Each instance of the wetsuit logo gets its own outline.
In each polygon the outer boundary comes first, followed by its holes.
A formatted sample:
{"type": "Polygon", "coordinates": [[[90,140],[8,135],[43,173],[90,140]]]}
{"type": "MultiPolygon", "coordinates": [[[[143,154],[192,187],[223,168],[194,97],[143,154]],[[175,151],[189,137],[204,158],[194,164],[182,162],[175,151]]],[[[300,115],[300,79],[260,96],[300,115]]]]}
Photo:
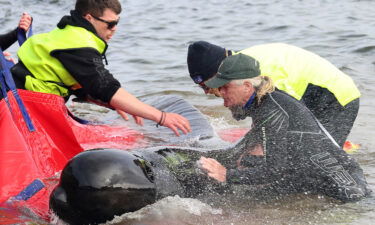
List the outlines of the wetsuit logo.
{"type": "Polygon", "coordinates": [[[358,187],[356,181],[352,177],[342,166],[338,164],[338,161],[327,152],[326,152],[315,155],[309,158],[313,163],[321,169],[330,177],[335,181],[338,186],[338,188],[344,190],[345,194],[347,198],[353,198],[360,197],[365,195],[363,191],[358,187]]]}
{"type": "Polygon", "coordinates": [[[263,143],[263,151],[264,159],[266,162],[267,156],[267,138],[266,134],[265,127],[262,126],[261,130],[262,128],[263,143]]]}
{"type": "Polygon", "coordinates": [[[105,76],[105,71],[106,71],[102,62],[102,59],[97,57],[98,58],[93,58],[93,62],[95,66],[96,71],[102,76],[105,76]]]}

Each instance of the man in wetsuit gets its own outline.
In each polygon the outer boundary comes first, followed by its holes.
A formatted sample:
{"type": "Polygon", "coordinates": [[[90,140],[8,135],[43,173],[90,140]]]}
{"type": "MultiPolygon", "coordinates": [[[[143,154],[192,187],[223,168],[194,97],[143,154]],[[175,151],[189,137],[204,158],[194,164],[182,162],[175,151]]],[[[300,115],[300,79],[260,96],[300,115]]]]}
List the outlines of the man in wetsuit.
{"type": "Polygon", "coordinates": [[[82,99],[86,100],[115,109],[127,120],[125,112],[133,115],[137,124],[143,124],[142,118],[149,119],[169,128],[178,136],[180,129],[184,134],[190,132],[189,121],[178,114],[163,112],[142,102],[122,88],[120,82],[104,67],[103,59],[107,62],[105,55],[108,46],[107,42],[111,39],[117,29],[121,11],[121,3],[117,0],[76,0],[75,10],[71,10],[71,15],[62,17],[56,28],[48,33],[33,35],[21,46],[18,52],[19,62],[11,69],[17,88],[58,95],[68,99],[70,95],[75,95],[82,99]]]}
{"type": "Polygon", "coordinates": [[[240,53],[226,58],[220,66],[216,75],[204,83],[210,88],[218,88],[224,100],[224,106],[230,109],[234,118],[239,121],[251,116],[253,122],[251,129],[232,151],[233,157],[224,161],[218,159],[202,157],[200,161],[201,167],[209,176],[220,182],[231,184],[265,185],[271,190],[281,194],[304,192],[323,194],[345,202],[359,200],[370,193],[362,170],[357,162],[341,149],[310,111],[301,103],[285,93],[278,91],[274,91],[274,86],[268,77],[260,76],[259,64],[254,58],[240,53]]]}
{"type": "Polygon", "coordinates": [[[313,53],[295,46],[281,43],[276,43],[256,45],[238,52],[227,50],[223,48],[204,41],[199,41],[190,45],[188,51],[187,62],[190,75],[194,82],[198,84],[205,89],[205,93],[212,93],[219,95],[216,89],[210,89],[203,84],[216,73],[221,62],[228,56],[240,53],[253,57],[260,62],[260,67],[262,75],[269,76],[274,82],[277,89],[284,91],[296,99],[304,103],[327,130],[337,142],[342,147],[352,128],[358,113],[360,93],[353,81],[350,77],[342,72],[329,62],[323,58],[313,53]]]}

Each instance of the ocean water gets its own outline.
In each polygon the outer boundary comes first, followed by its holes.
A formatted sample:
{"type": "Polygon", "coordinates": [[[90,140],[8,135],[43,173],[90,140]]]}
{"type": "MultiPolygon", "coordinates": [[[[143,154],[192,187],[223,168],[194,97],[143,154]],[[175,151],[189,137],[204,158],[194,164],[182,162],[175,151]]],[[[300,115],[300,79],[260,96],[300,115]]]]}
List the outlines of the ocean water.
{"type": "MultiPolygon", "coordinates": [[[[370,0],[343,0],[339,1],[319,0],[313,1],[291,0],[236,0],[230,1],[208,0],[179,0],[173,1],[157,0],[122,1],[123,10],[116,35],[109,43],[107,54],[109,62],[108,68],[121,82],[126,89],[138,97],[161,96],[169,94],[180,96],[202,111],[216,130],[239,126],[244,127],[249,126],[250,121],[239,123],[233,121],[219,98],[204,95],[201,89],[190,81],[186,64],[187,45],[194,41],[203,40],[235,50],[240,50],[256,44],[275,42],[283,42],[301,47],[314,52],[325,58],[352,77],[362,94],[360,111],[353,129],[349,137],[352,142],[361,144],[360,149],[352,155],[361,165],[371,188],[375,191],[375,90],[375,59],[375,19],[373,11],[375,2],[370,0]]],[[[210,199],[185,199],[174,195],[138,212],[124,215],[107,224],[242,224],[372,224],[375,218],[375,198],[369,198],[356,203],[340,204],[319,196],[298,195],[261,204],[234,197],[230,199],[214,197],[210,199]]],[[[62,16],[68,13],[74,6],[75,0],[0,0],[0,34],[15,28],[22,11],[28,11],[34,18],[34,33],[46,32],[54,28],[62,16]]],[[[115,124],[123,124],[137,128],[133,122],[123,122],[117,114],[105,109],[84,104],[69,103],[69,107],[79,115],[92,120],[115,124]]],[[[24,223],[43,223],[36,219],[25,217],[24,223]]],[[[12,54],[16,55],[17,46],[13,45],[9,50],[12,54]]]]}

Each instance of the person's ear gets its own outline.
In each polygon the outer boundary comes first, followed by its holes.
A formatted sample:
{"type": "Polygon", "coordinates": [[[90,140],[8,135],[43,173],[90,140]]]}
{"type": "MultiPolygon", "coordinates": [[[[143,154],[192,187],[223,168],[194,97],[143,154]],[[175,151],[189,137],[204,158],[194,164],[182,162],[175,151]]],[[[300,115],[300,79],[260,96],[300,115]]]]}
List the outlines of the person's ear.
{"type": "Polygon", "coordinates": [[[250,93],[254,91],[254,87],[252,83],[248,81],[244,81],[243,84],[245,88],[245,92],[248,93],[250,93]]]}
{"type": "Polygon", "coordinates": [[[87,20],[91,22],[91,21],[93,18],[89,13],[83,16],[83,17],[87,20]]]}
{"type": "Polygon", "coordinates": [[[251,82],[247,81],[244,81],[243,85],[244,85],[247,91],[251,91],[253,88],[253,84],[252,86],[251,82]]]}

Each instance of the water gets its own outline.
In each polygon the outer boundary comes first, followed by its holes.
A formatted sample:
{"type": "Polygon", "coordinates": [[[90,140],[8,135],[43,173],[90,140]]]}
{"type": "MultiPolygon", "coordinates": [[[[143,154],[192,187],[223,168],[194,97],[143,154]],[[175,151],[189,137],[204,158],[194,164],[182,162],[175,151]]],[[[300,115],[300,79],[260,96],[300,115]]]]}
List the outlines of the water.
{"type": "MultiPolygon", "coordinates": [[[[227,110],[223,107],[220,99],[206,95],[189,79],[186,63],[187,45],[193,41],[204,40],[235,50],[240,50],[256,44],[275,42],[283,42],[299,46],[323,56],[352,77],[362,93],[360,111],[349,140],[361,144],[361,149],[353,155],[362,166],[371,188],[375,191],[375,150],[375,112],[373,104],[375,96],[374,56],[375,50],[375,20],[373,15],[374,1],[368,0],[343,0],[339,1],[319,0],[314,1],[282,0],[255,0],[251,1],[239,0],[228,1],[212,0],[178,0],[174,1],[160,0],[122,1],[124,11],[116,34],[110,44],[107,56],[110,63],[108,67],[128,91],[139,97],[156,96],[171,94],[181,96],[202,111],[216,130],[237,126],[247,126],[246,124],[233,122],[227,110]]],[[[132,224],[307,224],[371,224],[375,217],[375,201],[373,197],[357,203],[339,204],[318,196],[297,195],[266,203],[249,202],[240,198],[228,200],[224,198],[207,205],[203,199],[199,204],[192,200],[175,197],[158,203],[152,208],[135,215],[123,215],[123,219],[115,220],[113,224],[128,224],[127,219],[132,218],[132,224]],[[172,201],[177,211],[169,212],[168,201],[172,201]]],[[[34,16],[34,33],[46,32],[54,28],[62,15],[67,14],[74,4],[74,0],[1,0],[0,16],[1,34],[16,26],[20,13],[27,11],[34,16]]],[[[94,107],[69,103],[76,111],[90,119],[136,127],[133,122],[124,122],[113,112],[94,107]]],[[[8,50],[15,55],[17,47],[14,46],[8,50]]],[[[29,219],[37,224],[37,220],[29,219]]]]}

